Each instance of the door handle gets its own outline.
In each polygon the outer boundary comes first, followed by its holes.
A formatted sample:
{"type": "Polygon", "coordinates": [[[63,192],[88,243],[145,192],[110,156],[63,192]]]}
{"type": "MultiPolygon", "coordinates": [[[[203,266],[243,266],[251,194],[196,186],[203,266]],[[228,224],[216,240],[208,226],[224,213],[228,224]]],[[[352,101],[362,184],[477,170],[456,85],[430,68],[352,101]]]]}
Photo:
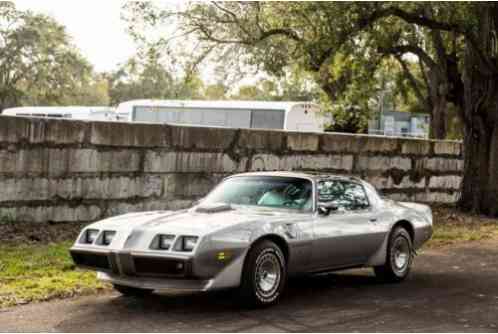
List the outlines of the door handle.
{"type": "Polygon", "coordinates": [[[370,218],[369,221],[373,223],[377,222],[377,218],[370,218]]]}

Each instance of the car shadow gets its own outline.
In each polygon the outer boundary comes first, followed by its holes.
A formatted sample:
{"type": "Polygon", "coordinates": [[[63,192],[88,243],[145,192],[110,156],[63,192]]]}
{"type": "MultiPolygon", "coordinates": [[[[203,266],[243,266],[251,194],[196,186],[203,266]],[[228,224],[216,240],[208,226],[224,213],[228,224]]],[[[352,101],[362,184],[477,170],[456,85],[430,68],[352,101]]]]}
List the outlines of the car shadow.
{"type": "MultiPolygon", "coordinates": [[[[91,300],[85,305],[73,305],[75,309],[68,312],[68,318],[57,326],[57,330],[73,332],[76,327],[88,332],[135,331],[243,331],[256,326],[262,326],[271,319],[271,323],[295,323],[297,319],[303,319],[310,316],[329,319],[330,315],[347,310],[354,312],[362,311],[364,317],[377,312],[383,308],[388,309],[394,305],[418,305],[422,307],[439,296],[442,301],[464,290],[466,294],[472,291],[478,277],[464,272],[447,272],[416,271],[407,281],[400,284],[388,284],[380,282],[373,274],[371,270],[364,269],[323,275],[295,277],[290,279],[286,290],[279,303],[271,308],[259,309],[247,309],[239,300],[235,290],[200,293],[178,292],[155,293],[144,298],[127,297],[114,294],[106,298],[91,300]]],[[[306,331],[311,328],[296,327],[298,331],[306,331]]],[[[490,289],[498,289],[495,284],[490,289]]],[[[293,330],[288,328],[283,331],[293,330]]]]}

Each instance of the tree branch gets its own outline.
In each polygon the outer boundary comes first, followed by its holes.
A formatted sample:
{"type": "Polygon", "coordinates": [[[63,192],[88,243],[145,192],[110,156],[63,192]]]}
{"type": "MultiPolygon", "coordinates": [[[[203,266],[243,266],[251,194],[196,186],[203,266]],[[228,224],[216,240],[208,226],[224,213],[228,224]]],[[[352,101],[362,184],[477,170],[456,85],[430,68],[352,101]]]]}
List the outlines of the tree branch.
{"type": "Polygon", "coordinates": [[[420,72],[421,72],[424,83],[428,91],[428,95],[430,90],[429,85],[429,81],[427,77],[426,70],[424,66],[424,63],[420,61],[418,61],[419,69],[420,67],[420,72]]]}
{"type": "Polygon", "coordinates": [[[385,48],[379,47],[378,51],[385,54],[390,54],[395,56],[398,55],[403,55],[407,53],[411,53],[414,54],[430,68],[435,71],[439,71],[438,64],[421,48],[415,45],[408,44],[410,45],[401,45],[393,46],[389,48],[385,48]]]}
{"type": "Polygon", "coordinates": [[[404,20],[405,22],[433,29],[447,31],[457,33],[463,35],[467,40],[472,48],[476,53],[482,63],[486,66],[488,70],[494,73],[498,73],[498,67],[487,57],[479,46],[473,34],[465,28],[455,23],[439,22],[420,13],[409,13],[397,7],[391,7],[386,11],[389,12],[389,16],[395,16],[404,20]]]}
{"type": "Polygon", "coordinates": [[[417,98],[422,105],[424,105],[427,110],[430,110],[430,106],[428,105],[427,100],[423,95],[418,84],[416,79],[405,62],[400,55],[394,55],[395,58],[401,66],[405,75],[407,78],[414,91],[417,98]]]}

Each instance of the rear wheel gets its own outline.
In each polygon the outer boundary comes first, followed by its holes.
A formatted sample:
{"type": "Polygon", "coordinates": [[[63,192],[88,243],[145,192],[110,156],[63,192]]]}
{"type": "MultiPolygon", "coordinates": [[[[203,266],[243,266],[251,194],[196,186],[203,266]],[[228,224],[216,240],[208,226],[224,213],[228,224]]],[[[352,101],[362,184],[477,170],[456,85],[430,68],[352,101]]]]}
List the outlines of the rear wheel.
{"type": "Polygon", "coordinates": [[[134,296],[138,297],[145,296],[150,294],[154,291],[153,290],[147,289],[143,289],[139,288],[131,287],[115,284],[114,283],[113,288],[120,293],[125,296],[134,296]]]}
{"type": "Polygon", "coordinates": [[[407,277],[410,271],[413,257],[412,250],[412,243],[410,235],[404,227],[398,227],[393,230],[390,236],[388,244],[386,263],[382,266],[374,267],[375,275],[384,281],[391,282],[401,282],[407,277]]]}
{"type": "Polygon", "coordinates": [[[264,240],[254,245],[249,252],[245,261],[240,290],[242,301],[245,305],[250,307],[259,306],[259,307],[271,305],[276,303],[284,290],[287,278],[287,272],[285,258],[280,248],[274,243],[268,240],[264,240]]]}

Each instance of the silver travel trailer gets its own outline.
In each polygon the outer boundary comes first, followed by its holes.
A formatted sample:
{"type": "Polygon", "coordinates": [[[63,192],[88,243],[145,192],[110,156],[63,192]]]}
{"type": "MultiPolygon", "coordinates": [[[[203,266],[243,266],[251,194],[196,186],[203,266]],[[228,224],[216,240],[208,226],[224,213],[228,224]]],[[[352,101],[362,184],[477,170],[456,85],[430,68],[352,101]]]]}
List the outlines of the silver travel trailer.
{"type": "Polygon", "coordinates": [[[116,113],[131,122],[169,123],[189,125],[240,128],[279,129],[295,131],[322,132],[331,119],[323,116],[320,112],[320,108],[317,104],[310,102],[274,102],[252,101],[211,101],[189,100],[134,100],[121,103],[117,108],[116,113]]]}
{"type": "Polygon", "coordinates": [[[16,107],[3,110],[2,115],[13,116],[51,118],[61,118],[68,119],[89,120],[112,121],[118,120],[114,109],[110,107],[92,106],[73,106],[49,107],[43,106],[39,107],[31,106],[26,107],[16,107]]]}

